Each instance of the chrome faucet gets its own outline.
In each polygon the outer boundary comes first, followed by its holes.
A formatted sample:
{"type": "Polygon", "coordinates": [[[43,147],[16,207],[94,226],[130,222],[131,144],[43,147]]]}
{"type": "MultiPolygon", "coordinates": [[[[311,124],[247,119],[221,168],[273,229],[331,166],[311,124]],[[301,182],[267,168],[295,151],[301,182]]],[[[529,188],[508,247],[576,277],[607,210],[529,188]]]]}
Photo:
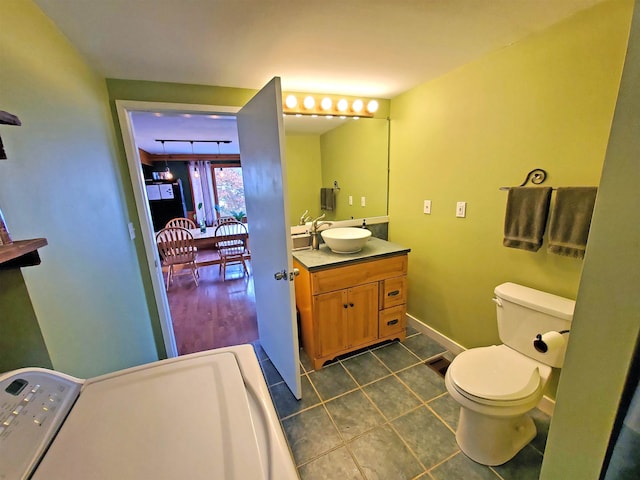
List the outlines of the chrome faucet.
{"type": "Polygon", "coordinates": [[[324,213],[319,217],[312,221],[310,233],[312,238],[312,248],[318,250],[320,243],[320,232],[319,228],[324,225],[331,226],[333,222],[323,221],[319,221],[325,218],[325,214],[324,213]]]}
{"type": "Polygon", "coordinates": [[[304,211],[304,212],[300,218],[299,223],[300,226],[304,225],[312,219],[310,218],[312,217],[308,216],[308,209],[304,211]]]}

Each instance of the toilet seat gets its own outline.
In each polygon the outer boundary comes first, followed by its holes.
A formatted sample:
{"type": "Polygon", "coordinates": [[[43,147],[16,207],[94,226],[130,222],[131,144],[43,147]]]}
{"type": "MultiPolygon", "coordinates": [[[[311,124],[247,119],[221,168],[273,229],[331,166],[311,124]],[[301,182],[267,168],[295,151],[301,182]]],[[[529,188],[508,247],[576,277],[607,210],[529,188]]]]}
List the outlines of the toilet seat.
{"type": "Polygon", "coordinates": [[[458,355],[449,367],[448,372],[452,385],[460,394],[474,401],[488,405],[518,405],[529,401],[540,394],[543,386],[549,376],[551,368],[519,353],[504,345],[497,346],[473,348],[458,355]]]}

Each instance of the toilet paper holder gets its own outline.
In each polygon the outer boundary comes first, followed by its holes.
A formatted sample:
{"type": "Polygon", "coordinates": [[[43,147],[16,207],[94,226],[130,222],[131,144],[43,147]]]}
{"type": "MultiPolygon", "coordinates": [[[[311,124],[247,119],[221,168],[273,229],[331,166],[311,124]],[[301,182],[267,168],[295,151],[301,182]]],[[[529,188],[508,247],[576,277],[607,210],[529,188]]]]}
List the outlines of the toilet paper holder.
{"type": "Polygon", "coordinates": [[[533,345],[536,350],[541,353],[547,353],[550,348],[555,348],[564,345],[565,339],[560,335],[565,334],[570,332],[570,330],[563,330],[558,332],[554,331],[547,332],[543,334],[537,334],[535,339],[533,341],[533,345]]]}

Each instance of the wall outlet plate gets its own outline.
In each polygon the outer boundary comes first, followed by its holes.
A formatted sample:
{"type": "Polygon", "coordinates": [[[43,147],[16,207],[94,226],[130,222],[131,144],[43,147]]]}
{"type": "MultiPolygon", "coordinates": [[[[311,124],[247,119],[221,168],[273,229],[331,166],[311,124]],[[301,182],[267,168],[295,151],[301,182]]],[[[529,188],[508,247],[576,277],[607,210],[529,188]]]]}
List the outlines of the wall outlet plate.
{"type": "Polygon", "coordinates": [[[424,214],[430,214],[431,212],[431,200],[424,200],[423,211],[424,214]]]}
{"type": "Polygon", "coordinates": [[[466,202],[457,202],[456,209],[456,217],[461,218],[465,218],[466,216],[466,202]]]}

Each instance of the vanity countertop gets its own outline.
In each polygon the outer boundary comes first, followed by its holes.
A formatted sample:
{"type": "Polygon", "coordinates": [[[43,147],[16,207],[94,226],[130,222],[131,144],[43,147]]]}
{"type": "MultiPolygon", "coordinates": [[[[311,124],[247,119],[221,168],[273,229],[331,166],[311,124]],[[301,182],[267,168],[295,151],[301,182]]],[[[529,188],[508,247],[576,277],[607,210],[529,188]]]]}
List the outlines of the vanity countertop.
{"type": "Polygon", "coordinates": [[[410,249],[397,244],[373,237],[371,237],[360,252],[349,254],[338,254],[331,251],[325,243],[321,244],[319,250],[308,249],[293,251],[293,257],[305,267],[310,272],[338,266],[343,266],[352,264],[367,260],[387,257],[409,253],[410,249]]]}

